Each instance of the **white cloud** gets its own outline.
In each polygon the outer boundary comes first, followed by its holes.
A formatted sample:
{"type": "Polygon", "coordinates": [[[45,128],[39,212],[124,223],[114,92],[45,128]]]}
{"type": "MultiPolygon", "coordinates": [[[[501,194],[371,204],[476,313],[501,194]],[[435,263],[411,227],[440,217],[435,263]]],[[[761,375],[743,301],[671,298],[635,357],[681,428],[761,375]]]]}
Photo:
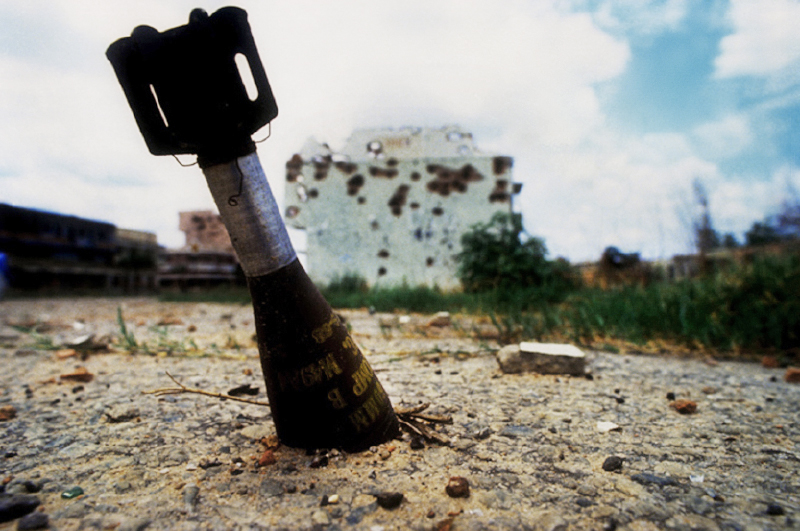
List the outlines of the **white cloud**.
{"type": "Polygon", "coordinates": [[[702,154],[710,158],[717,160],[734,156],[740,153],[752,144],[754,138],[748,118],[744,115],[729,115],[719,120],[703,124],[694,129],[691,136],[695,142],[696,149],[702,154]]]}
{"type": "Polygon", "coordinates": [[[793,0],[731,0],[729,15],[733,33],[724,37],[720,43],[720,54],[715,60],[716,74],[719,78],[748,75],[763,76],[773,74],[791,66],[795,68],[800,56],[800,34],[797,30],[800,25],[800,2],[793,0]]]}
{"type": "MultiPolygon", "coordinates": [[[[651,35],[676,28],[686,17],[688,10],[688,0],[602,0],[594,9],[594,19],[601,28],[616,33],[633,33],[643,35],[651,35]]],[[[586,2],[578,0],[573,2],[573,6],[579,7],[586,2]]]]}
{"type": "Polygon", "coordinates": [[[727,179],[716,182],[710,191],[712,219],[718,232],[734,232],[741,235],[751,227],[754,221],[761,221],[764,217],[778,213],[785,201],[796,201],[800,198],[795,195],[800,188],[800,168],[788,165],[779,168],[766,177],[763,181],[753,182],[740,179],[727,179]]]}
{"type": "MultiPolygon", "coordinates": [[[[623,73],[631,54],[626,42],[599,28],[591,15],[558,10],[556,4],[513,0],[504,3],[412,0],[401,3],[348,0],[333,2],[302,0],[290,2],[244,0],[254,34],[280,108],[270,139],[259,147],[259,154],[277,197],[283,194],[284,163],[310,136],[340,147],[353,128],[370,126],[443,125],[454,122],[474,131],[478,147],[515,157],[514,177],[525,184],[518,205],[532,234],[543,236],[553,255],[565,255],[574,260],[596,259],[607,244],[657,257],[685,250],[676,208],[695,176],[718,180],[717,167],[697,156],[698,138],[715,150],[747,140],[744,120],[736,117],[699,128],[693,135],[665,134],[628,138],[608,128],[594,87],[623,73]]],[[[185,23],[196,1],[174,1],[7,0],[4,6],[17,6],[27,14],[21,20],[45,20],[42,26],[23,28],[34,36],[43,26],[77,38],[61,41],[57,59],[23,57],[0,47],[0,201],[111,221],[123,227],[157,231],[160,242],[174,247],[184,242],[177,226],[177,211],[214,207],[199,168],[181,169],[173,159],[149,155],[104,53],[107,45],[144,23],[162,30],[185,23]]],[[[686,1],[652,2],[654,17],[634,2],[603,4],[644,32],[676,26],[685,15],[686,1]]],[[[205,6],[210,12],[227,3],[220,1],[205,6]]],[[[731,193],[731,201],[747,200],[731,193]]]]}

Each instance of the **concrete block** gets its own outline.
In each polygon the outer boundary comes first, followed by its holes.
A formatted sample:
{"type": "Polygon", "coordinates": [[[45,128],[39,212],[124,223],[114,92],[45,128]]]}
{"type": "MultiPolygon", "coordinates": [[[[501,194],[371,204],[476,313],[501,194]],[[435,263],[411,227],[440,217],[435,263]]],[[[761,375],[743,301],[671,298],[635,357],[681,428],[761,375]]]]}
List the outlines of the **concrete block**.
{"type": "Polygon", "coordinates": [[[573,345],[547,343],[523,342],[517,345],[509,345],[503,348],[496,354],[501,370],[505,373],[535,372],[541,374],[563,374],[581,376],[585,374],[586,357],[582,351],[573,345]]]}

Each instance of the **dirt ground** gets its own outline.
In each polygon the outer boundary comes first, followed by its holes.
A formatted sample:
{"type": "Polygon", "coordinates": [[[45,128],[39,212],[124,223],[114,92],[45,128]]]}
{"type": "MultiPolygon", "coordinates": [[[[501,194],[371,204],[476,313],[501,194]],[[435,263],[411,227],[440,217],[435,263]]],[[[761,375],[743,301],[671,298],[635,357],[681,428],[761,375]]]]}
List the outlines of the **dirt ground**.
{"type": "MultiPolygon", "coordinates": [[[[52,529],[360,529],[373,531],[399,529],[471,529],[696,529],[719,530],[792,529],[797,525],[800,449],[800,386],[783,381],[783,371],[749,363],[587,351],[587,377],[501,373],[495,358],[497,332],[484,321],[467,316],[402,315],[349,311],[340,312],[396,406],[430,403],[429,413],[451,417],[453,423],[431,426],[442,441],[421,441],[412,434],[357,454],[327,448],[313,454],[278,444],[268,407],[191,394],[158,396],[144,392],[175,385],[167,373],[186,386],[210,392],[225,392],[242,384],[260,388],[255,400],[265,400],[250,305],[161,303],[149,298],[117,299],[59,299],[0,302],[0,416],[0,477],[4,478],[0,505],[37,500],[36,515],[52,529]],[[680,399],[695,404],[691,412],[675,406],[680,399]]],[[[12,517],[1,529],[14,529],[21,520],[12,517]]]]}

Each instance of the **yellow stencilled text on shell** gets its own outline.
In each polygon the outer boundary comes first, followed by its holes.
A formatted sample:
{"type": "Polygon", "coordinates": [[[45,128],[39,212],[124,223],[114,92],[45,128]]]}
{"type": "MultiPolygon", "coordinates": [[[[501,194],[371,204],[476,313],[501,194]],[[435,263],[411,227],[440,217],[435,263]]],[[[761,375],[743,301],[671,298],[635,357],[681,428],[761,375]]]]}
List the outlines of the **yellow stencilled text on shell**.
{"type": "Polygon", "coordinates": [[[362,406],[350,415],[349,418],[356,430],[360,432],[369,428],[380,415],[383,409],[386,396],[381,384],[377,381],[372,392],[362,406]]]}
{"type": "Polygon", "coordinates": [[[358,369],[353,375],[354,385],[352,390],[354,395],[361,396],[368,388],[373,379],[374,374],[368,362],[362,356],[361,363],[358,369]]]}
{"type": "Polygon", "coordinates": [[[292,389],[298,391],[305,389],[326,381],[330,380],[343,372],[341,368],[336,361],[333,355],[329,353],[328,355],[300,369],[293,371],[284,371],[279,376],[282,389],[292,389]]]}

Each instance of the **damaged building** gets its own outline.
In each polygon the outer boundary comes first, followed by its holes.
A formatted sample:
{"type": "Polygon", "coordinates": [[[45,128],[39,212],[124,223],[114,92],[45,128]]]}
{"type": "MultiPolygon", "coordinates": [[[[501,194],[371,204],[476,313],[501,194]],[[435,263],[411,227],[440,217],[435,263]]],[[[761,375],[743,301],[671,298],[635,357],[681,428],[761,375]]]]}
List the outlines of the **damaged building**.
{"type": "Polygon", "coordinates": [[[458,287],[456,255],[460,252],[460,237],[475,223],[488,221],[497,212],[512,212],[512,197],[520,191],[521,184],[512,182],[512,157],[483,153],[476,148],[471,134],[455,126],[438,129],[414,128],[356,130],[342,150],[335,152],[328,147],[311,139],[286,164],[285,217],[288,226],[306,232],[306,263],[309,274],[316,283],[325,284],[347,275],[359,275],[371,285],[427,285],[450,289],[458,287]]]}
{"type": "Polygon", "coordinates": [[[195,287],[208,287],[224,284],[230,285],[243,282],[243,277],[228,233],[219,215],[210,210],[179,212],[179,229],[185,233],[185,245],[179,249],[170,249],[160,253],[158,266],[159,278],[159,285],[166,288],[173,287],[184,289],[195,287]]]}
{"type": "Polygon", "coordinates": [[[0,252],[8,254],[10,287],[18,292],[65,290],[99,290],[118,293],[136,293],[153,291],[156,286],[156,263],[159,247],[155,233],[119,228],[111,223],[0,203],[0,252]]]}

